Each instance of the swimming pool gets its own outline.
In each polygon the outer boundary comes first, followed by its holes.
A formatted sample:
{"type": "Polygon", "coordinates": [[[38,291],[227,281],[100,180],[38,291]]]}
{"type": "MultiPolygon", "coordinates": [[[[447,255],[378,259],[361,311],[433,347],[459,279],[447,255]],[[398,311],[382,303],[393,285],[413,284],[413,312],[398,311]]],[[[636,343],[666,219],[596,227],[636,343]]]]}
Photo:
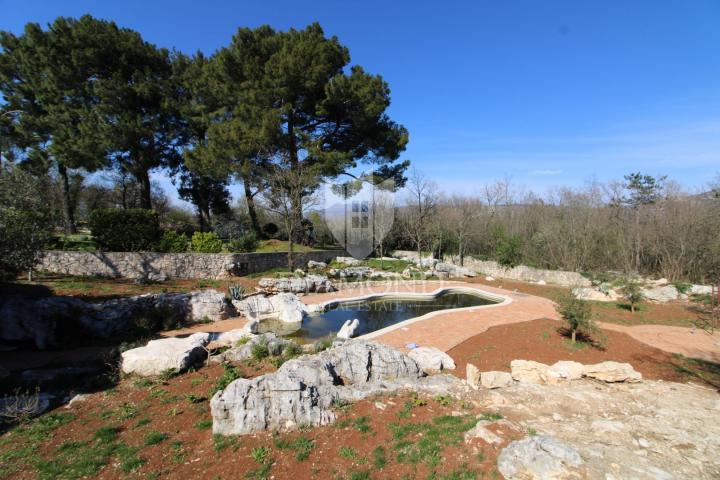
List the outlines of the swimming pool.
{"type": "Polygon", "coordinates": [[[336,334],[347,320],[359,319],[359,326],[355,333],[356,338],[435,311],[490,305],[499,303],[503,300],[475,293],[461,291],[445,290],[436,294],[416,295],[390,295],[372,299],[355,300],[332,302],[319,312],[306,315],[299,330],[293,328],[290,332],[287,325],[275,320],[267,319],[260,322],[259,333],[273,332],[300,340],[309,341],[336,334]]]}

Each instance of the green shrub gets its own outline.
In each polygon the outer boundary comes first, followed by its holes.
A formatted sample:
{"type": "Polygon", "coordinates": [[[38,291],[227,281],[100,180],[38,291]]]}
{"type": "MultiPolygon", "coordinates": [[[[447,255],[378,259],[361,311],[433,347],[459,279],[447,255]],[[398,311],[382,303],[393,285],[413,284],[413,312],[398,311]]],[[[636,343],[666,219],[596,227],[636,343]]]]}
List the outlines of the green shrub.
{"type": "Polygon", "coordinates": [[[630,303],[631,312],[635,312],[636,306],[644,300],[644,295],[642,291],[641,287],[639,283],[633,280],[628,280],[625,284],[623,288],[623,292],[626,300],[630,303]]]}
{"type": "Polygon", "coordinates": [[[567,323],[571,333],[571,337],[573,344],[576,340],[576,334],[579,332],[585,335],[589,335],[597,331],[597,327],[592,319],[591,305],[586,301],[579,299],[573,296],[569,296],[559,301],[557,309],[558,312],[567,323]]]}
{"type": "Polygon", "coordinates": [[[248,232],[238,237],[240,238],[235,239],[228,243],[228,250],[232,252],[251,252],[255,251],[258,247],[260,243],[259,241],[253,232],[248,232]]]}
{"type": "Polygon", "coordinates": [[[692,289],[692,284],[684,282],[674,282],[672,285],[676,288],[679,293],[683,295],[689,293],[692,289]]]}
{"type": "Polygon", "coordinates": [[[156,250],[160,252],[171,253],[178,253],[187,252],[189,241],[188,237],[173,230],[166,230],[163,234],[156,247],[156,250]]]}
{"type": "Polygon", "coordinates": [[[500,239],[495,252],[498,263],[503,266],[508,268],[512,268],[522,263],[521,240],[517,235],[511,235],[509,236],[504,236],[500,239]]]}
{"type": "Polygon", "coordinates": [[[89,224],[93,236],[100,249],[104,251],[151,251],[160,238],[160,231],[157,213],[151,210],[139,209],[97,209],[90,215],[89,224]]]}
{"type": "Polygon", "coordinates": [[[195,232],[192,237],[191,242],[191,248],[193,252],[210,253],[218,253],[222,251],[222,247],[223,245],[221,239],[213,232],[195,232]]]}

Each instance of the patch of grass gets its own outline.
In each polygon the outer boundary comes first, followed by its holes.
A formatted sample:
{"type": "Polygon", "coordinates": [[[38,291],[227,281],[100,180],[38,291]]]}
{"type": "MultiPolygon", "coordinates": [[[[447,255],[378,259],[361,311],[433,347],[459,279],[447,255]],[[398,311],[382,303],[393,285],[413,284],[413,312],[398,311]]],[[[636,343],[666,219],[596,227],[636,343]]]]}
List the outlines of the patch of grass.
{"type": "Polygon", "coordinates": [[[563,340],[563,346],[569,350],[575,351],[579,351],[583,350],[589,346],[590,344],[585,342],[579,341],[573,342],[569,339],[565,338],[563,340]]]}
{"type": "Polygon", "coordinates": [[[121,404],[119,414],[120,419],[125,420],[136,417],[138,413],[138,407],[133,403],[126,402],[121,404]]]}
{"type": "Polygon", "coordinates": [[[193,394],[190,394],[186,395],[186,398],[189,402],[193,404],[197,404],[205,402],[209,399],[208,398],[204,396],[198,396],[193,394]]]}
{"type": "Polygon", "coordinates": [[[301,462],[307,459],[314,447],[314,442],[303,434],[292,440],[286,438],[278,437],[274,438],[274,445],[280,449],[288,449],[294,451],[296,459],[301,462]]]}
{"type": "Polygon", "coordinates": [[[353,460],[357,458],[358,456],[357,452],[352,448],[350,447],[341,447],[339,450],[339,455],[343,458],[353,460]]]}
{"type": "Polygon", "coordinates": [[[218,380],[214,386],[209,390],[208,397],[212,397],[217,391],[223,390],[231,383],[237,379],[242,378],[241,374],[233,365],[229,364],[223,364],[224,372],[222,376],[218,380]]]}
{"type": "Polygon", "coordinates": [[[530,436],[537,436],[538,434],[537,430],[533,428],[528,428],[527,433],[530,436]]]}
{"type": "Polygon", "coordinates": [[[393,435],[397,462],[415,464],[423,463],[434,469],[439,464],[442,458],[442,451],[446,446],[459,444],[463,439],[464,433],[474,427],[477,421],[472,415],[455,416],[446,415],[435,418],[430,422],[402,424],[392,423],[389,427],[393,435]]]}
{"type": "Polygon", "coordinates": [[[458,469],[454,470],[448,474],[442,476],[440,480],[474,480],[478,478],[478,474],[476,471],[468,469],[467,465],[463,465],[458,469]]]}
{"type": "Polygon", "coordinates": [[[161,443],[169,438],[168,434],[156,431],[150,431],[145,435],[144,442],[144,446],[152,446],[161,443]]]}
{"type": "Polygon", "coordinates": [[[373,466],[377,469],[381,469],[385,467],[388,463],[386,455],[386,451],[385,447],[381,446],[377,446],[372,452],[373,462],[373,466]]]}
{"type": "Polygon", "coordinates": [[[101,443],[106,444],[111,443],[116,440],[118,434],[120,430],[118,427],[105,426],[107,427],[102,427],[94,433],[94,438],[101,443]]]}
{"type": "Polygon", "coordinates": [[[357,430],[362,433],[367,433],[373,430],[370,424],[370,418],[366,416],[362,416],[357,418],[352,421],[352,426],[357,430]]]}
{"type": "Polygon", "coordinates": [[[267,447],[262,446],[260,447],[256,447],[252,449],[250,457],[259,465],[259,469],[248,471],[248,478],[255,478],[262,479],[267,478],[268,475],[272,466],[271,450],[267,447]]]}
{"type": "Polygon", "coordinates": [[[352,471],[349,476],[349,480],[368,480],[371,478],[370,473],[369,471],[364,470],[362,471],[352,471]]]}
{"type": "Polygon", "coordinates": [[[152,421],[148,418],[146,417],[139,420],[138,421],[135,426],[139,428],[149,424],[152,421]]]}
{"type": "Polygon", "coordinates": [[[455,403],[455,399],[451,396],[447,395],[437,395],[434,399],[440,406],[447,407],[451,406],[455,403]]]}
{"type": "Polygon", "coordinates": [[[195,429],[196,428],[200,430],[206,430],[211,428],[213,424],[212,420],[209,420],[205,419],[207,420],[202,420],[198,421],[195,425],[195,429]]]}
{"type": "Polygon", "coordinates": [[[504,418],[500,413],[496,412],[484,412],[479,418],[479,420],[492,421],[496,421],[500,420],[504,418]]]}
{"type": "Polygon", "coordinates": [[[270,354],[268,346],[267,341],[261,341],[251,346],[251,352],[252,358],[258,361],[262,360],[270,356],[270,354]]]}
{"type": "Polygon", "coordinates": [[[238,440],[240,439],[236,436],[227,436],[216,434],[213,437],[213,444],[215,451],[219,452],[224,450],[231,446],[234,452],[239,448],[238,440]]]}

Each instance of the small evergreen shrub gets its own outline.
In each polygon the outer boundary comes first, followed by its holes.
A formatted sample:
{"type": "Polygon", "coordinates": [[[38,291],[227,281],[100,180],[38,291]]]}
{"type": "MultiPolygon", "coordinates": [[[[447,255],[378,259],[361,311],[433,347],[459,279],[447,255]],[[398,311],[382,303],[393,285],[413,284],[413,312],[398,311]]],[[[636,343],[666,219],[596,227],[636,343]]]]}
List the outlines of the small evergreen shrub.
{"type": "Polygon", "coordinates": [[[229,251],[234,252],[242,253],[255,251],[259,247],[259,242],[254,233],[252,232],[247,232],[238,238],[233,240],[229,242],[227,246],[229,251]]]}
{"type": "Polygon", "coordinates": [[[189,240],[187,236],[183,234],[175,232],[174,230],[166,230],[163,234],[156,248],[158,252],[173,253],[179,253],[186,252],[189,244],[189,240]]]}
{"type": "Polygon", "coordinates": [[[560,301],[557,308],[558,312],[566,322],[571,333],[571,339],[574,344],[576,340],[576,335],[579,331],[582,335],[588,336],[597,331],[597,327],[592,318],[591,305],[586,301],[572,296],[568,296],[560,301]]]}
{"type": "Polygon", "coordinates": [[[152,210],[138,209],[97,209],[90,215],[89,224],[92,234],[101,250],[106,251],[151,251],[160,238],[160,230],[157,213],[152,210]]]}
{"type": "Polygon", "coordinates": [[[623,292],[625,299],[629,302],[630,306],[631,312],[635,312],[637,305],[644,300],[644,296],[640,284],[636,281],[630,280],[625,283],[623,288],[623,292]]]}
{"type": "Polygon", "coordinates": [[[223,244],[221,240],[215,232],[195,232],[192,237],[191,244],[192,251],[203,253],[218,253],[222,251],[223,244]]]}

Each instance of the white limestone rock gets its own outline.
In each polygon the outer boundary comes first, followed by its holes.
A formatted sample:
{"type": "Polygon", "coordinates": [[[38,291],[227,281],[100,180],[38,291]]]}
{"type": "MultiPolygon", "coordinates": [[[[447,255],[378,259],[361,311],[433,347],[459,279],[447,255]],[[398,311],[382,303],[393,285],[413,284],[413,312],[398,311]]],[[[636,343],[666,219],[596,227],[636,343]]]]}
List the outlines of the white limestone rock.
{"type": "Polygon", "coordinates": [[[549,366],[538,362],[525,360],[513,360],[511,363],[511,375],[513,379],[519,382],[526,383],[542,384],[546,383],[548,374],[547,373],[549,366]]]}
{"type": "Polygon", "coordinates": [[[604,292],[596,288],[586,287],[582,287],[578,288],[574,288],[571,293],[578,299],[594,301],[605,302],[609,302],[617,300],[620,296],[613,290],[609,290],[608,292],[604,292]]]}
{"type": "Polygon", "coordinates": [[[215,321],[226,319],[234,312],[231,304],[224,294],[212,289],[195,291],[190,293],[189,303],[192,321],[210,320],[215,321]]]}
{"type": "Polygon", "coordinates": [[[480,375],[480,382],[481,386],[485,388],[492,389],[504,387],[511,385],[513,383],[513,379],[510,373],[498,371],[489,371],[487,372],[482,372],[480,375]]]}
{"type": "Polygon", "coordinates": [[[648,300],[660,303],[666,303],[675,300],[679,299],[679,293],[674,285],[664,285],[666,286],[661,286],[645,289],[642,290],[643,296],[648,300]]]}
{"type": "Polygon", "coordinates": [[[446,353],[434,347],[419,347],[411,350],[408,354],[409,357],[416,361],[425,372],[435,372],[448,369],[452,370],[456,368],[454,360],[446,353]]]}
{"type": "Polygon", "coordinates": [[[322,262],[311,260],[307,262],[307,269],[310,270],[324,269],[327,268],[327,264],[324,262],[322,262]]]}
{"type": "Polygon", "coordinates": [[[209,343],[211,336],[207,333],[196,333],[186,338],[168,338],[150,341],[146,346],[128,350],[122,353],[122,371],[127,374],[135,374],[143,376],[151,376],[158,375],[165,371],[170,370],[182,371],[204,359],[206,355],[205,346],[209,343]]]}
{"type": "Polygon", "coordinates": [[[275,318],[282,322],[297,324],[301,323],[306,311],[306,306],[294,293],[279,293],[275,295],[266,296],[256,295],[248,297],[242,300],[234,300],[232,303],[239,313],[251,319],[275,318]]]}
{"type": "Polygon", "coordinates": [[[527,437],[518,441],[511,442],[500,454],[497,462],[500,473],[508,480],[542,480],[580,478],[576,469],[584,463],[580,455],[576,450],[551,436],[545,435],[527,437]]]}
{"type": "Polygon", "coordinates": [[[338,400],[354,401],[379,393],[384,393],[404,388],[426,389],[434,391],[452,390],[458,379],[446,379],[444,375],[431,377],[425,382],[419,367],[412,359],[391,347],[371,342],[354,341],[312,356],[308,355],[285,362],[276,372],[249,379],[239,379],[214,395],[210,402],[213,419],[213,433],[225,435],[246,434],[269,429],[286,430],[302,425],[324,425],[335,421],[335,416],[331,406],[338,400]]]}
{"type": "Polygon", "coordinates": [[[486,420],[485,420],[479,420],[473,428],[465,432],[464,437],[465,443],[469,443],[474,439],[478,438],[489,444],[501,444],[504,440],[486,427],[494,423],[486,420]]]}
{"type": "Polygon", "coordinates": [[[466,382],[471,388],[478,389],[480,386],[480,379],[481,373],[479,369],[473,364],[467,362],[466,369],[466,382]]]}
{"type": "Polygon", "coordinates": [[[606,361],[592,365],[585,365],[583,371],[584,376],[610,383],[617,382],[640,382],[642,379],[642,374],[638,372],[628,363],[622,363],[611,361],[606,361]]]}
{"type": "Polygon", "coordinates": [[[546,370],[546,382],[550,384],[558,384],[565,383],[582,378],[584,370],[583,364],[573,361],[558,361],[546,370]]]}
{"type": "Polygon", "coordinates": [[[355,332],[359,326],[359,319],[354,319],[352,320],[347,320],[343,325],[337,334],[337,338],[343,339],[347,340],[355,336],[355,332]]]}

